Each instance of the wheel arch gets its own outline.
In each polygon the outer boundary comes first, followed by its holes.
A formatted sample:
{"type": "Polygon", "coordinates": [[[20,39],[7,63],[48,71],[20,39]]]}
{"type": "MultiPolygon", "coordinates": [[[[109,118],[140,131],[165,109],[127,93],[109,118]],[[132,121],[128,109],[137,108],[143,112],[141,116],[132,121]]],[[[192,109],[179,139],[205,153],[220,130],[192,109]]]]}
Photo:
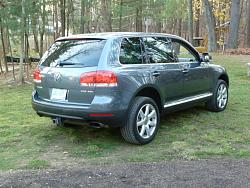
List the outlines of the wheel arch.
{"type": "Polygon", "coordinates": [[[227,74],[221,74],[218,78],[218,80],[224,80],[227,84],[229,88],[229,78],[227,74]]]}
{"type": "Polygon", "coordinates": [[[160,93],[157,88],[154,88],[156,87],[149,85],[151,86],[145,86],[141,88],[135,93],[134,98],[140,96],[148,97],[153,99],[157,105],[160,112],[161,113],[163,108],[162,103],[163,105],[162,99],[160,93]]]}

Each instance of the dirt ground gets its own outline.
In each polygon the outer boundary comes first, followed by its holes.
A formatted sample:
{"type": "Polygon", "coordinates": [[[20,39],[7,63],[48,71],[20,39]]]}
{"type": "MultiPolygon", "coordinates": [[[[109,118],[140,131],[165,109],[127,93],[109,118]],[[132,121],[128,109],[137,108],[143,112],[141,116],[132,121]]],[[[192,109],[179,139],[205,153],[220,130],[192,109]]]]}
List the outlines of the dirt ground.
{"type": "Polygon", "coordinates": [[[80,166],[76,168],[68,168],[44,170],[20,171],[0,173],[0,187],[51,187],[55,188],[72,187],[174,187],[179,188],[183,187],[198,188],[214,188],[229,187],[242,188],[250,187],[250,160],[212,159],[207,160],[187,161],[172,161],[160,163],[143,163],[135,164],[131,163],[112,166],[80,166]]]}
{"type": "MultiPolygon", "coordinates": [[[[6,86],[7,85],[14,85],[19,83],[19,66],[18,64],[14,64],[14,75],[13,72],[13,66],[10,62],[8,65],[8,69],[9,71],[8,73],[4,72],[0,73],[0,86],[2,85],[6,86]],[[15,81],[14,79],[15,76],[15,81]]],[[[32,63],[32,65],[29,65],[25,64],[24,67],[24,72],[25,82],[28,83],[32,83],[33,79],[33,72],[37,66],[37,64],[36,63],[32,63]]],[[[3,67],[3,71],[5,71],[4,66],[3,67]]]]}

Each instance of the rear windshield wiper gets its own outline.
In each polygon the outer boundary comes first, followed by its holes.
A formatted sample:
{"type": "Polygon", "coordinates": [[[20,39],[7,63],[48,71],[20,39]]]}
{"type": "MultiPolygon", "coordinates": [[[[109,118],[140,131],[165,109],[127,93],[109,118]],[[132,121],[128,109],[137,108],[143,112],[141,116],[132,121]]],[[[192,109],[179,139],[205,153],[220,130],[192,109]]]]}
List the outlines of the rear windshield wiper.
{"type": "Polygon", "coordinates": [[[62,61],[57,64],[57,65],[61,66],[68,65],[74,65],[81,66],[81,67],[85,65],[83,64],[75,63],[67,61],[62,61]]]}

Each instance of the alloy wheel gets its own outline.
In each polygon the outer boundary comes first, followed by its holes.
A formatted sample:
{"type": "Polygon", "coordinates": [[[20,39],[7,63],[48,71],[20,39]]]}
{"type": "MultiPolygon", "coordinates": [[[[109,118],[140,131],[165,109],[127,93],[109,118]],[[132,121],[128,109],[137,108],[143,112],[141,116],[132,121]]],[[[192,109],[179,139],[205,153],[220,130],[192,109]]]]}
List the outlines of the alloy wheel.
{"type": "Polygon", "coordinates": [[[226,85],[222,83],[218,88],[217,93],[217,104],[220,109],[222,109],[226,106],[228,98],[228,92],[227,87],[226,85]]]}
{"type": "Polygon", "coordinates": [[[139,134],[142,138],[146,139],[150,137],[154,134],[156,128],[157,122],[157,115],[156,110],[153,105],[149,104],[146,104],[142,106],[138,112],[137,118],[136,122],[137,130],[139,134]]]}

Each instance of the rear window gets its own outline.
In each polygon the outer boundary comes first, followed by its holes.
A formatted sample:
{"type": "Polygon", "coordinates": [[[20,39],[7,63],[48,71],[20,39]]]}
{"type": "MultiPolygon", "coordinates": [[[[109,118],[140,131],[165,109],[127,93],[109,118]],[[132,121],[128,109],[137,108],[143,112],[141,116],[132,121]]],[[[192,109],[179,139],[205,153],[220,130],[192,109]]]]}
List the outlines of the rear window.
{"type": "Polygon", "coordinates": [[[58,41],[53,44],[45,53],[41,59],[41,64],[42,66],[51,67],[55,67],[61,65],[61,64],[66,65],[77,65],[89,67],[93,66],[97,66],[103,49],[106,42],[106,40],[68,40],[66,41],[58,41]]]}

